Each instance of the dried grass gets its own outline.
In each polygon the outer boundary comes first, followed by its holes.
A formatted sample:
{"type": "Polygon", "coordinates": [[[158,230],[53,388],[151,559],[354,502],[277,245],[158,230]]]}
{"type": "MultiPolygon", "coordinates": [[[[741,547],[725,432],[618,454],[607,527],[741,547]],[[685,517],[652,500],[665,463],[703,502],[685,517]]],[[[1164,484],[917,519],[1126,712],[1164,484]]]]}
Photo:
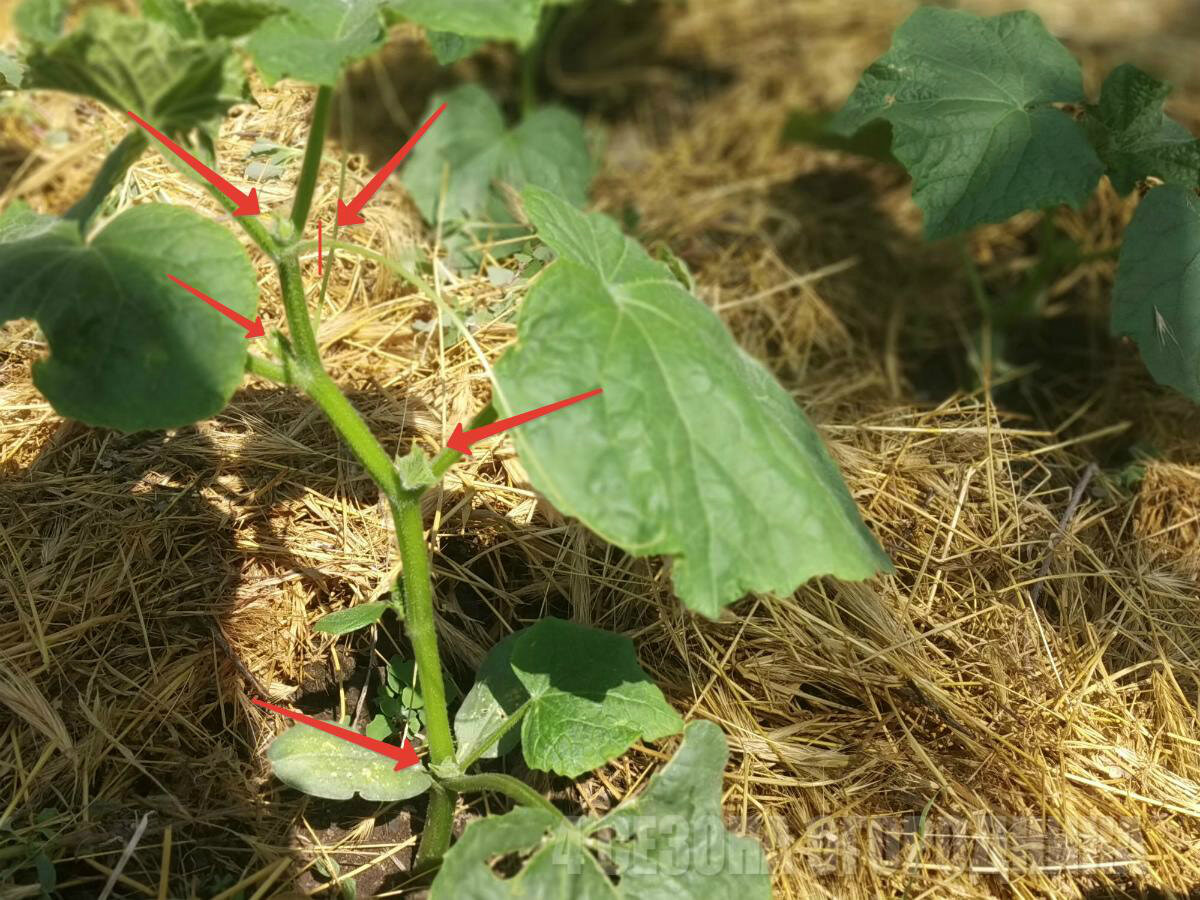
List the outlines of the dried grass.
{"type": "MultiPolygon", "coordinates": [[[[1196,411],[1149,383],[1129,349],[1102,343],[1085,374],[1050,372],[1031,404],[1044,415],[1007,413],[992,397],[1013,377],[995,372],[990,389],[928,401],[913,388],[910,355],[966,339],[970,300],[954,248],[922,246],[906,186],[888,170],[776,140],[789,109],[834,104],[910,3],[704,1],[672,19],[655,60],[597,78],[558,68],[558,87],[622,104],[596,194],[602,208],[638,211],[642,233],[669,245],[693,267],[702,297],[720,312],[748,350],[768,362],[824,431],[870,524],[896,563],[896,575],[857,585],[819,579],[788,598],[750,597],[716,624],[683,613],[659,564],[627,558],[538,501],[506,442],[473,457],[429,501],[444,650],[460,683],[503,633],[548,612],[617,630],[635,638],[643,662],[682,711],[720,723],[733,749],[725,799],[730,822],[763,838],[781,897],[1104,897],[1156,888],[1176,897],[1200,889],[1200,476],[1196,411]],[[1160,451],[1134,488],[1089,467],[1135,436],[1160,451]],[[922,840],[888,844],[886,831],[923,821],[922,840]],[[1029,850],[1060,833],[1077,853],[1029,850]]],[[[360,826],[329,830],[330,813],[272,781],[260,753],[278,726],[248,702],[256,686],[285,701],[349,680],[348,660],[310,626],[323,613],[381,595],[397,563],[376,493],[319,416],[292,393],[252,380],[221,417],[168,435],[123,436],[60,422],[28,384],[28,364],[45,350],[33,328],[17,323],[0,332],[0,770],[0,822],[31,840],[43,809],[69,896],[95,896],[127,847],[134,847],[115,883],[128,896],[271,896],[336,855],[343,874],[376,865],[398,892],[412,840],[360,826]]],[[[319,333],[333,372],[392,451],[414,439],[433,449],[488,393],[482,361],[447,331],[431,303],[370,263],[338,259],[319,333]]],[[[93,106],[38,98],[35,117],[8,115],[1,144],[22,160],[0,197],[64,209],[122,124],[93,106]],[[47,152],[36,142],[55,128],[69,131],[67,146],[47,152]]],[[[287,86],[267,91],[230,121],[220,157],[231,169],[257,136],[300,147],[311,95],[287,86]]],[[[578,785],[548,784],[583,810],[605,808],[641,782],[672,747],[642,747],[578,785]]],[[[407,252],[426,235],[399,188],[389,187],[353,238],[391,255],[407,252]]],[[[990,279],[1028,266],[1030,218],[977,233],[970,249],[990,279]]],[[[146,157],[125,183],[122,205],[153,198],[219,211],[157,158],[146,157]]],[[[1053,308],[1100,322],[1112,264],[1098,264],[1053,290],[1053,308]]],[[[1090,209],[1061,225],[1086,246],[1107,246],[1130,206],[1104,191],[1090,209]]],[[[520,298],[483,278],[439,281],[443,297],[464,312],[520,298]]],[[[1151,41],[1169,19],[1138,19],[1099,41],[1151,41]]],[[[490,360],[514,337],[504,317],[474,335],[490,360]]],[[[331,221],[339,169],[332,153],[315,213],[331,221]]],[[[1033,3],[1064,20],[1094,3],[1033,3]]],[[[265,319],[283,318],[264,267],[265,319]]],[[[286,181],[263,189],[265,206],[286,204],[286,181]]],[[[352,158],[349,191],[369,173],[352,158]]],[[[1180,109],[1194,110],[1200,84],[1189,86],[1180,109]]],[[[1086,23],[1070,36],[1087,52],[1086,23]]]]}

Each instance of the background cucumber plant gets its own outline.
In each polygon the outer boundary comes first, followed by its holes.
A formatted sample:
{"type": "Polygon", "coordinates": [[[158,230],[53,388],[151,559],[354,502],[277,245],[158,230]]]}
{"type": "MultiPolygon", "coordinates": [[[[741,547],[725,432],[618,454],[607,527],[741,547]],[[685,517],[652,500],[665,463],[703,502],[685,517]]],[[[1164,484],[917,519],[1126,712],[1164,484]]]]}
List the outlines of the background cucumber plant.
{"type": "MultiPolygon", "coordinates": [[[[250,354],[241,328],[184,295],[165,275],[171,273],[250,319],[258,313],[256,273],[240,242],[195,210],[148,201],[110,216],[113,189],[152,142],[133,128],[109,154],[88,193],[61,217],[14,205],[0,216],[0,320],[36,319],[46,337],[50,354],[34,366],[33,380],[58,412],[92,425],[130,431],[180,427],[220,412],[247,372],[302,391],[322,410],[389,502],[403,566],[394,599],[332,614],[316,626],[335,635],[381,624],[394,611],[408,638],[412,657],[394,659],[367,732],[378,739],[412,732],[427,762],[396,771],[391,760],[301,724],[281,734],[267,752],[278,778],[310,794],[337,799],[397,800],[429,795],[416,866],[437,869],[434,897],[573,896],[767,897],[770,881],[759,845],[726,832],[720,812],[726,740],[711,722],[685,722],[639,665],[630,639],[550,617],[499,642],[454,714],[439,655],[434,600],[419,500],[460,457],[450,449],[431,459],[415,446],[399,459],[379,442],[322,366],[299,261],[330,114],[330,96],[342,68],[382,47],[388,22],[402,16],[429,28],[432,42],[465,52],[487,38],[534,43],[543,4],[537,0],[261,0],[147,0],[139,18],[100,8],[70,18],[62,0],[26,0],[17,11],[24,51],[0,67],[8,85],[70,91],[144,118],[167,135],[211,156],[222,115],[247,97],[240,54],[252,59],[264,79],[297,78],[318,86],[310,131],[291,210],[234,219],[275,266],[288,327],[269,336],[269,356],[250,354]],[[677,753],[640,793],[599,819],[572,820],[525,782],[479,765],[518,748],[529,768],[575,778],[618,758],[636,743],[683,734],[677,753]],[[517,805],[512,812],[475,821],[450,849],[455,796],[467,792],[502,793],[517,805]],[[519,873],[499,879],[490,861],[515,852],[523,859],[519,873]]],[[[601,397],[520,428],[515,441],[533,485],[559,508],[631,554],[672,556],[675,591],[686,606],[711,618],[749,591],[787,594],[817,574],[859,579],[890,569],[812,425],[766,369],[739,349],[718,319],[673,272],[603,215],[583,212],[592,165],[577,118],[545,107],[510,125],[483,89],[466,85],[435,101],[448,109],[410,161],[404,180],[423,215],[463,237],[462,253],[538,240],[540,260],[553,260],[530,288],[520,312],[517,342],[494,367],[493,414],[509,415],[600,386],[601,397]]],[[[414,270],[384,261],[436,302],[437,295],[414,270]]],[[[338,251],[379,256],[344,240],[338,251]]]]}
{"type": "Polygon", "coordinates": [[[925,214],[925,235],[931,239],[960,233],[978,224],[1000,222],[1023,210],[1050,210],[1061,203],[1080,208],[1104,174],[1121,195],[1140,188],[1145,191],[1121,247],[1111,314],[1112,333],[1133,338],[1153,378],[1200,402],[1200,228],[1200,142],[1163,111],[1170,86],[1131,65],[1122,65],[1107,76],[1095,103],[1085,96],[1079,65],[1033,13],[1020,11],[988,18],[961,11],[922,7],[896,30],[890,50],[866,71],[831,128],[847,138],[873,122],[884,120],[892,126],[892,152],[913,178],[913,198],[925,214]]]}

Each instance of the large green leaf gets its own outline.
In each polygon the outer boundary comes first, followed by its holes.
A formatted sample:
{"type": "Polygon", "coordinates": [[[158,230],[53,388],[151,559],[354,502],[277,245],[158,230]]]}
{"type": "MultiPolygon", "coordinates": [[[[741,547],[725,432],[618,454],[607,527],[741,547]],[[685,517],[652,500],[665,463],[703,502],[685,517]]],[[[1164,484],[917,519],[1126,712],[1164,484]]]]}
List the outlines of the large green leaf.
{"type": "Polygon", "coordinates": [[[288,785],[309,795],[346,801],[356,794],[369,801],[391,801],[407,799],[421,794],[430,787],[432,781],[422,765],[417,765],[395,770],[396,760],[307,725],[298,723],[274,739],[267,753],[275,775],[288,785]]]}
{"type": "Polygon", "coordinates": [[[888,120],[894,128],[893,152],[914,178],[914,198],[925,214],[925,232],[931,238],[946,236],[982,223],[1003,221],[1017,212],[1065,203],[1078,206],[1090,195],[1103,169],[1082,127],[1052,104],[1084,101],[1079,66],[1032,12],[1014,12],[985,19],[970,12],[921,7],[896,30],[890,50],[865,72],[848,102],[835,119],[832,128],[848,136],[875,119],[888,120]]]}
{"type": "Polygon", "coordinates": [[[60,414],[91,424],[131,431],[184,426],[219,413],[243,378],[246,347],[245,331],[171,283],[166,276],[170,273],[253,320],[258,296],[255,271],[240,244],[227,230],[189,209],[152,204],[125,210],[85,245],[74,222],[36,216],[24,209],[10,210],[0,221],[0,320],[36,318],[50,345],[51,356],[34,364],[34,382],[60,414]]]}
{"type": "Polygon", "coordinates": [[[426,221],[434,224],[441,214],[450,230],[462,227],[464,222],[493,224],[469,229],[481,240],[501,240],[526,233],[510,211],[505,186],[519,191],[529,184],[546,188],[578,205],[586,202],[592,168],[582,124],[574,114],[552,106],[539,109],[515,128],[507,129],[500,108],[484,89],[470,83],[432,101],[430,112],[445,102],[446,110],[409,157],[402,179],[426,221]]]}
{"type": "Polygon", "coordinates": [[[722,774],[728,756],[724,737],[713,723],[697,722],[689,725],[678,753],[636,799],[623,803],[604,818],[572,822],[545,810],[524,808],[473,822],[447,854],[432,887],[431,900],[497,900],[520,897],[532,900],[733,900],[767,900],[770,896],[770,875],[758,842],[726,832],[721,812],[722,774]],[[507,879],[496,874],[490,863],[512,853],[525,857],[521,870],[507,879]]]}
{"type": "Polygon", "coordinates": [[[265,20],[250,36],[247,47],[264,77],[270,83],[288,77],[319,85],[333,85],[348,64],[369,55],[381,46],[385,37],[380,8],[380,0],[276,0],[281,12],[265,20]]]}
{"type": "Polygon", "coordinates": [[[1146,365],[1159,383],[1173,387],[1200,404],[1200,200],[1192,190],[1171,184],[1152,189],[1141,203],[1125,235],[1120,254],[1113,301],[1111,326],[1114,334],[1131,336],[1137,342],[1146,365]]]}
{"type": "Polygon", "coordinates": [[[806,580],[821,573],[859,580],[891,566],[864,524],[818,434],[792,399],[760,364],[741,351],[717,317],[685,289],[664,264],[654,260],[605,215],[586,215],[544,190],[527,189],[524,205],[541,238],[561,257],[533,284],[520,311],[518,342],[495,367],[497,403],[504,417],[600,387],[605,393],[516,429],[513,437],[533,485],[566,514],[576,516],[605,539],[633,553],[675,555],[674,578],[677,594],[688,606],[710,617],[751,590],[786,595],[806,580]]]}
{"type": "Polygon", "coordinates": [[[423,26],[431,31],[450,32],[463,36],[499,40],[513,40],[523,45],[528,44],[535,36],[542,5],[542,0],[424,0],[389,0],[388,6],[390,13],[423,26]]]}
{"type": "Polygon", "coordinates": [[[1088,109],[1088,130],[1113,184],[1123,195],[1132,191],[1140,181],[1149,176],[1190,187],[1200,186],[1200,144],[1184,126],[1165,115],[1164,108],[1171,86],[1152,77],[1131,64],[1116,68],[1105,80],[1098,106],[1088,109]]]}
{"type": "Polygon", "coordinates": [[[178,35],[185,38],[199,37],[201,31],[198,19],[185,0],[142,0],[141,7],[144,17],[162,22],[169,27],[178,35]]]}
{"type": "Polygon", "coordinates": [[[60,90],[95,98],[119,112],[132,110],[167,133],[182,133],[223,115],[233,105],[246,99],[245,87],[238,62],[223,42],[184,39],[162,21],[127,17],[103,8],[90,10],[80,28],[52,42],[36,46],[28,56],[27,87],[60,90]]]}
{"type": "Polygon", "coordinates": [[[484,662],[476,683],[456,717],[455,728],[461,745],[460,760],[469,757],[482,740],[520,706],[527,704],[520,734],[524,757],[529,767],[573,777],[600,766],[622,755],[637,740],[655,740],[678,732],[684,723],[638,663],[632,642],[623,636],[549,617],[499,643],[484,662]]]}
{"type": "Polygon", "coordinates": [[[277,0],[202,0],[193,7],[193,12],[199,21],[203,33],[210,37],[241,37],[254,31],[267,19],[284,11],[277,0]]]}

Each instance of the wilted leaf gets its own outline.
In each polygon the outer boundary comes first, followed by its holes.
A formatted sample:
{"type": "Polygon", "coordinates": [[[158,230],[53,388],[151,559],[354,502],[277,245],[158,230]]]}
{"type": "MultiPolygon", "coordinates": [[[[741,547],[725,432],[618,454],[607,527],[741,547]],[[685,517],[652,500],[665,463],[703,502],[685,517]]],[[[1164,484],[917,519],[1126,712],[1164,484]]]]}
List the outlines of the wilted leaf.
{"type": "Polygon", "coordinates": [[[251,319],[255,318],[258,296],[256,272],[236,238],[219,225],[189,209],[148,203],[125,210],[85,244],[75,223],[31,214],[27,209],[10,209],[0,220],[0,320],[36,318],[50,346],[50,356],[34,364],[33,381],[60,414],[89,424],[133,431],[179,427],[212,416],[222,409],[243,378],[247,342],[244,330],[168,281],[168,272],[251,319]]]}
{"type": "Polygon", "coordinates": [[[672,574],[678,595],[688,606],[710,617],[751,590],[785,595],[816,574],[860,580],[891,566],[864,524],[818,434],[791,397],[762,366],[740,350],[718,318],[686,290],[666,266],[654,260],[604,215],[586,215],[545,191],[530,188],[525,192],[525,207],[540,236],[560,257],[532,286],[520,311],[518,343],[495,365],[496,403],[503,417],[600,387],[603,394],[515,429],[513,437],[532,484],[566,514],[577,517],[606,540],[639,555],[664,554],[676,557],[672,574]]]}
{"type": "Polygon", "coordinates": [[[847,136],[876,119],[888,120],[894,128],[892,151],[914,178],[913,198],[925,213],[925,232],[930,239],[949,235],[986,222],[999,222],[1022,210],[1043,208],[1063,203],[1079,206],[1091,194],[1103,169],[1080,124],[1051,104],[1083,102],[1082,78],[1078,64],[1032,12],[1013,12],[988,18],[964,11],[921,7],[895,31],[890,51],[867,70],[831,128],[847,136]]]}

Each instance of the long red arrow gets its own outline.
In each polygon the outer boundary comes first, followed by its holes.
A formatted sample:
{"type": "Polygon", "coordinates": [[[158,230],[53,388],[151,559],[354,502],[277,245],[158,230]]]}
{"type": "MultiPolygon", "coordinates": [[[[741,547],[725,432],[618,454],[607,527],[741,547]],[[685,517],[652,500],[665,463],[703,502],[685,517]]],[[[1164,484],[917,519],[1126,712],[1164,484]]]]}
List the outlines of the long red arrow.
{"type": "Polygon", "coordinates": [[[127,111],[128,115],[139,125],[151,134],[224,195],[238,206],[233,212],[233,216],[258,215],[260,210],[256,189],[252,189],[248,194],[244,194],[216,172],[206,166],[176,143],[131,111],[127,111]]]}
{"type": "Polygon", "coordinates": [[[360,214],[362,209],[421,139],[429,128],[440,116],[447,106],[443,103],[397,153],[379,170],[350,203],[339,200],[338,206],[337,221],[339,227],[365,223],[365,219],[360,214]]]}
{"type": "Polygon", "coordinates": [[[251,339],[265,336],[265,330],[261,320],[261,315],[252,321],[172,275],[167,273],[166,277],[176,284],[203,301],[242,327],[246,329],[246,338],[251,339]]]}
{"type": "Polygon", "coordinates": [[[365,748],[396,761],[393,772],[419,764],[420,760],[411,743],[407,739],[400,747],[367,737],[351,730],[298,713],[254,698],[255,704],[293,719],[298,722],[312,727],[365,748]]]}
{"type": "Polygon", "coordinates": [[[515,427],[583,400],[602,393],[602,389],[598,388],[593,390],[537,409],[500,420],[488,425],[465,431],[461,424],[457,425],[446,445],[451,449],[471,457],[470,445],[486,438],[515,427]]]}

